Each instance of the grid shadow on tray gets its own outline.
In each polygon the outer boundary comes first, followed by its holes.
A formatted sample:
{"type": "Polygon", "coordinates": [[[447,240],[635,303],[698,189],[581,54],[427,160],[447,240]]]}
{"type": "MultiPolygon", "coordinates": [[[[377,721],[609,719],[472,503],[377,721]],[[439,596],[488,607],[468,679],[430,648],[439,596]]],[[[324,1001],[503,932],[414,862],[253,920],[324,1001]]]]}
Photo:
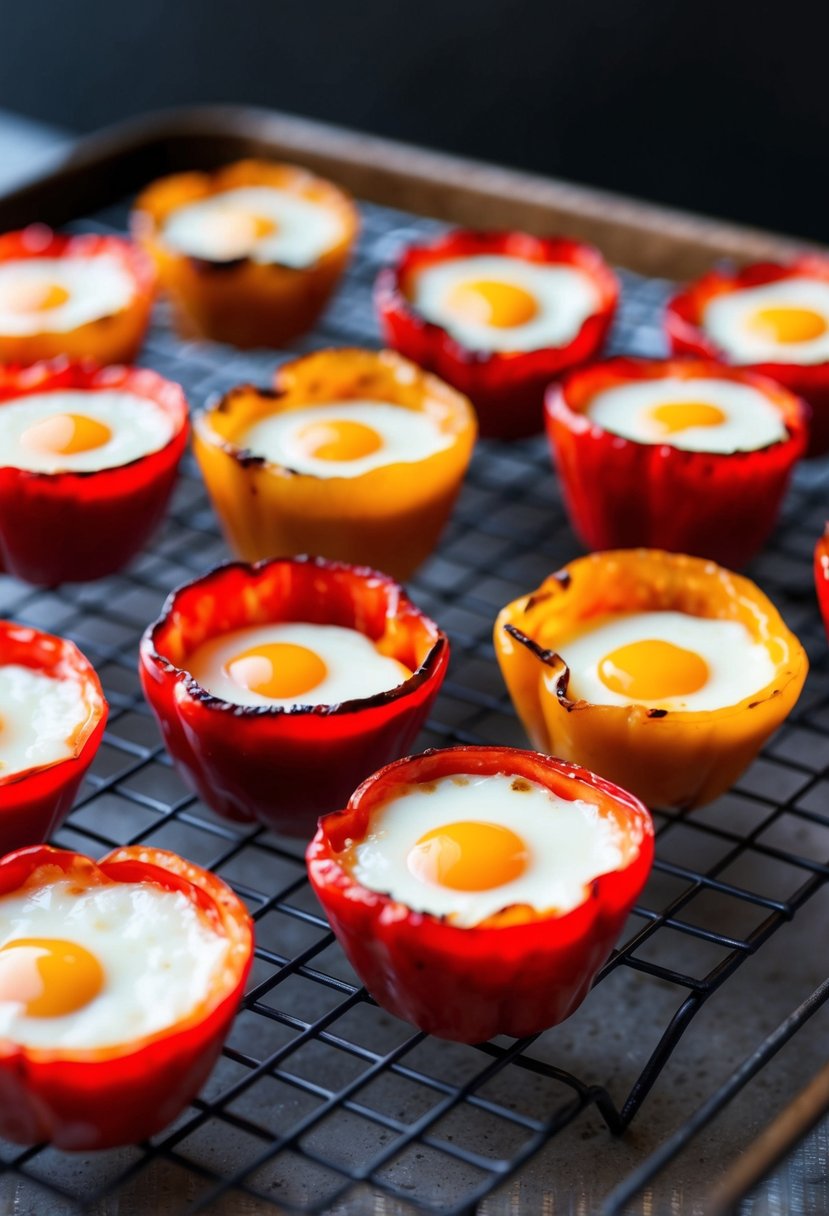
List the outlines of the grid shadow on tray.
{"type": "MultiPolygon", "coordinates": [[[[192,461],[187,459],[170,518],[152,547],[124,572],[101,583],[39,591],[0,575],[0,614],[67,635],[82,646],[100,673],[112,710],[104,744],[58,843],[99,854],[111,846],[142,841],[173,849],[222,874],[245,900],[257,921],[257,952],[250,988],[222,1058],[199,1099],[150,1144],[85,1158],[3,1144],[0,1197],[30,1211],[47,1194],[52,1212],[166,1211],[258,1212],[272,1207],[303,1212],[372,1210],[372,1197],[383,1196],[383,1211],[468,1212],[588,1106],[595,1106],[613,1131],[621,1131],[635,1113],[700,1005],[829,877],[829,817],[825,812],[829,755],[829,703],[822,692],[828,657],[811,585],[811,546],[823,527],[828,470],[820,465],[799,471],[774,539],[750,572],[770,594],[810,652],[814,673],[794,717],[730,794],[692,816],[657,814],[658,858],[645,894],[588,1002],[568,1023],[568,1052],[561,1052],[556,1030],[533,1041],[464,1046],[431,1040],[378,1009],[355,981],[309,891],[300,844],[219,820],[188,793],[171,766],[138,687],[137,640],[171,588],[227,556],[192,461]],[[596,1075],[595,1023],[621,992],[648,1012],[637,1058],[602,1087],[578,1079],[596,1075]]],[[[451,671],[420,744],[525,743],[499,677],[490,642],[496,610],[579,552],[565,517],[542,438],[507,446],[479,444],[460,502],[438,552],[411,582],[413,597],[448,630],[454,644],[451,671]]],[[[297,349],[334,345],[378,345],[369,296],[376,270],[402,243],[439,226],[382,208],[366,207],[359,255],[322,326],[297,349]]],[[[244,379],[266,384],[277,360],[273,352],[242,353],[209,344],[184,344],[173,336],[161,306],[140,360],[182,383],[194,405],[244,379]]],[[[670,285],[624,274],[623,308],[611,342],[615,350],[654,356],[664,353],[658,317],[670,285]]],[[[125,209],[115,209],[78,227],[124,230],[125,209]]]]}

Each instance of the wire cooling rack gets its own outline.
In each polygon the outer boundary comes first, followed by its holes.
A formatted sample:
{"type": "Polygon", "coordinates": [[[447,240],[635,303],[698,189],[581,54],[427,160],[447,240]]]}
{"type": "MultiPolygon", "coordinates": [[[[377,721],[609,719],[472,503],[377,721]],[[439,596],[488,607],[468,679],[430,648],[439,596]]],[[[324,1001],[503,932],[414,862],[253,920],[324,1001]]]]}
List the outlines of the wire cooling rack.
{"type": "MultiPolygon", "coordinates": [[[[188,461],[168,520],[152,546],[122,574],[99,583],[41,591],[0,576],[0,614],[73,638],[95,662],[112,708],[105,743],[58,842],[97,855],[116,845],[141,841],[171,848],[220,873],[243,896],[256,919],[258,945],[252,981],[227,1047],[205,1090],[177,1122],[150,1143],[85,1158],[0,1144],[0,1207],[17,1212],[218,1212],[469,1213],[555,1136],[568,1145],[578,1115],[592,1107],[615,1133],[634,1117],[698,1009],[828,878],[827,818],[821,785],[829,759],[829,706],[823,693],[828,656],[811,584],[811,548],[824,523],[829,469],[819,464],[799,471],[773,542],[749,570],[773,598],[811,653],[814,675],[791,721],[731,793],[693,816],[659,815],[655,871],[622,941],[581,1010],[564,1025],[534,1040],[467,1047],[431,1040],[380,1011],[354,980],[307,886],[300,844],[219,820],[187,792],[171,766],[139,689],[136,671],[137,640],[172,588],[228,556],[193,464],[188,461]]],[[[495,611],[577,554],[542,438],[507,446],[479,444],[458,508],[438,550],[411,582],[412,597],[452,636],[451,672],[420,744],[525,743],[494,662],[490,635],[495,611]]],[[[376,271],[402,244],[439,226],[386,208],[366,207],[359,255],[320,328],[297,349],[378,343],[369,294],[376,271]]],[[[194,407],[239,381],[268,382],[278,358],[271,352],[242,353],[223,347],[178,341],[161,306],[140,361],[183,384],[194,407]]],[[[622,309],[612,340],[613,350],[655,356],[664,353],[658,318],[671,285],[624,274],[622,309]]],[[[83,229],[124,231],[127,211],[121,206],[76,226],[83,229]]]]}

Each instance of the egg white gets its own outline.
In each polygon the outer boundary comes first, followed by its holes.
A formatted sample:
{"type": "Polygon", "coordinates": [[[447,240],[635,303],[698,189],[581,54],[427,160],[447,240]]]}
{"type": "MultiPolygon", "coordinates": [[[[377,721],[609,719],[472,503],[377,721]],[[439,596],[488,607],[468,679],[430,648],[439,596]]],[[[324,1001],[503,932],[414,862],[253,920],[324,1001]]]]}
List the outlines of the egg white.
{"type": "MultiPolygon", "coordinates": [[[[570,640],[562,640],[556,648],[571,672],[568,695],[571,700],[583,699],[593,704],[622,706],[636,704],[676,711],[703,711],[720,709],[738,703],[766,686],[774,679],[776,668],[767,648],[754,640],[744,625],[737,621],[697,617],[682,612],[656,611],[602,618],[570,640]],[[602,660],[619,647],[641,640],[662,640],[698,654],[709,667],[709,678],[702,688],[688,696],[649,701],[624,696],[609,689],[600,678],[598,669],[602,660]]],[[[553,696],[552,677],[542,677],[553,696]]]]}
{"type": "Polygon", "coordinates": [[[278,465],[322,478],[357,477],[378,468],[395,463],[411,463],[423,460],[450,445],[452,440],[428,413],[382,402],[349,400],[274,413],[252,425],[236,438],[237,446],[278,465]],[[351,460],[323,460],[306,453],[300,438],[301,431],[313,423],[348,421],[370,426],[382,438],[381,446],[373,453],[351,460]]]}
{"type": "Polygon", "coordinates": [[[74,753],[70,742],[79,726],[86,722],[90,713],[79,681],[56,678],[21,665],[7,664],[0,667],[0,778],[67,759],[74,753]]]}
{"type": "Polygon", "coordinates": [[[175,428],[172,420],[156,402],[125,390],[58,390],[34,394],[0,403],[0,467],[10,467],[44,473],[71,472],[89,472],[122,465],[161,449],[171,440],[175,428]],[[105,424],[112,432],[111,438],[100,447],[76,453],[62,454],[39,450],[24,443],[22,437],[29,427],[55,415],[69,413],[85,416],[105,424]]]}
{"type": "Polygon", "coordinates": [[[381,655],[368,637],[356,630],[339,626],[290,622],[248,628],[223,634],[206,642],[194,651],[188,661],[188,671],[201,686],[214,695],[231,704],[288,708],[294,706],[335,705],[345,701],[367,698],[399,686],[406,678],[400,665],[394,660],[381,655]],[[240,685],[227,674],[226,665],[248,650],[268,643],[287,643],[305,647],[318,655],[327,667],[327,674],[315,688],[299,697],[269,698],[240,685]]]}
{"type": "Polygon", "coordinates": [[[422,316],[444,329],[464,346],[472,350],[493,351],[524,351],[563,346],[575,338],[586,319],[596,311],[600,303],[596,287],[585,273],[573,266],[536,263],[524,259],[502,255],[477,255],[441,261],[420,271],[414,281],[411,302],[422,316]],[[474,323],[458,317],[449,304],[452,293],[460,284],[478,281],[499,281],[522,288],[534,297],[539,311],[526,323],[510,327],[500,327],[474,323]]]}
{"type": "Polygon", "coordinates": [[[788,433],[780,412],[764,394],[751,386],[714,378],[690,380],[667,375],[663,378],[620,385],[597,393],[590,402],[585,412],[586,416],[604,430],[639,443],[664,445],[683,450],[719,453],[757,450],[786,439],[788,433]],[[703,402],[717,407],[727,416],[719,425],[695,427],[667,434],[650,413],[658,405],[683,402],[703,402]]]}
{"type": "Polygon", "coordinates": [[[310,266],[341,240],[344,231],[342,219],[331,208],[289,191],[270,186],[250,186],[227,190],[181,206],[167,216],[161,234],[165,245],[186,255],[212,261],[225,261],[245,257],[261,264],[279,264],[295,268],[310,266]],[[223,234],[217,239],[217,219],[229,209],[263,217],[275,223],[275,231],[258,239],[253,233],[237,245],[229,245],[223,234]]]}
{"type": "Polygon", "coordinates": [[[90,1003],[70,1014],[48,1017],[28,1017],[19,1002],[0,1001],[0,1037],[32,1047],[83,1049],[108,1046],[153,1033],[179,1021],[202,1000],[227,955],[228,944],[182,892],[165,891],[149,883],[117,883],[93,886],[78,892],[76,883],[64,880],[0,899],[0,946],[19,939],[36,937],[69,941],[87,948],[100,963],[106,976],[103,990],[90,1003]]]}
{"type": "Polygon", "coordinates": [[[103,253],[94,256],[49,258],[27,258],[0,263],[0,334],[7,336],[28,336],[40,333],[65,333],[95,320],[115,314],[129,306],[135,295],[135,283],[123,264],[112,255],[103,253]],[[22,310],[11,307],[6,302],[18,286],[30,284],[55,285],[63,288],[69,295],[65,301],[53,308],[22,310]]]}
{"type": "Polygon", "coordinates": [[[821,315],[829,327],[829,282],[805,277],[794,277],[758,286],[726,292],[712,299],[705,309],[702,319],[703,328],[732,362],[746,364],[773,362],[789,364],[815,364],[829,360],[829,330],[809,341],[782,343],[751,330],[751,319],[758,310],[782,306],[812,310],[821,315]]]}
{"type": "Polygon", "coordinates": [[[583,800],[565,801],[535,782],[520,782],[529,789],[514,790],[512,774],[482,775],[450,776],[429,784],[408,786],[404,794],[391,798],[373,814],[367,837],[354,848],[353,875],[364,887],[386,894],[413,910],[449,918],[455,925],[471,927],[513,904],[527,904],[537,911],[565,913],[583,901],[586,886],[599,875],[617,868],[622,860],[620,832],[614,820],[601,816],[596,806],[583,800]],[[423,835],[441,826],[466,821],[493,823],[513,830],[525,843],[530,858],[524,873],[510,882],[482,891],[460,891],[418,879],[408,868],[408,856],[423,835]]]}

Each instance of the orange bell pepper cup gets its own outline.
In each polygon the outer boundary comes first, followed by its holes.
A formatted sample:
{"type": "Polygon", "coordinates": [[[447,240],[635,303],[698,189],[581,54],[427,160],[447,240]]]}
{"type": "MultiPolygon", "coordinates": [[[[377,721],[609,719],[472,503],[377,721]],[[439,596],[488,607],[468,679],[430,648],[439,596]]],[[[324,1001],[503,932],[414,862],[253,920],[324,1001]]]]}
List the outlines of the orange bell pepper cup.
{"type": "Polygon", "coordinates": [[[576,560],[545,580],[538,589],[506,606],[497,617],[494,634],[495,651],[512,701],[530,739],[538,748],[590,768],[633,792],[650,806],[692,808],[712,801],[736,781],[796,704],[808,671],[808,659],[799,641],[787,628],[776,609],[755,584],[706,560],[653,550],[626,550],[594,554],[576,560]],[[587,622],[610,615],[673,610],[696,616],[741,622],[755,642],[767,648],[776,670],[773,681],[740,701],[717,710],[683,711],[591,703],[569,697],[570,670],[557,650],[587,622]]]}

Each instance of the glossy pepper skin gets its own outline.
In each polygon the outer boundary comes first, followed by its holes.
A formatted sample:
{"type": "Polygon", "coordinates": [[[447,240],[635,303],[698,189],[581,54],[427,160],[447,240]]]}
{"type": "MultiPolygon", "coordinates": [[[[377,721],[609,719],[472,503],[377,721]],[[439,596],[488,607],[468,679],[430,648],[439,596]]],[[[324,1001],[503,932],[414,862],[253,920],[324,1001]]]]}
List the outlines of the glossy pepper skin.
{"type": "Polygon", "coordinates": [[[194,419],[194,449],[210,495],[231,548],[245,560],[308,552],[347,562],[370,565],[404,581],[433,550],[450,515],[470,459],[476,436],[475,416],[467,399],[394,353],[343,349],[322,351],[280,366],[273,391],[239,386],[194,419]],[[386,464],[355,477],[319,477],[266,461],[245,449],[243,435],[249,426],[274,413],[351,399],[389,403],[430,415],[449,442],[445,447],[415,462],[386,464]]]}
{"type": "Polygon", "coordinates": [[[97,675],[93,667],[73,643],[29,627],[0,620],[0,666],[18,665],[57,679],[68,679],[82,686],[87,713],[84,721],[78,724],[72,739],[72,755],[66,759],[5,776],[0,767],[0,854],[47,839],[60,825],[72,807],[78,788],[98,749],[104,732],[107,716],[107,704],[97,675]]]}
{"type": "Polygon", "coordinates": [[[550,385],[545,404],[547,430],[571,525],[588,550],[644,546],[707,557],[730,567],[741,567],[757,553],[772,530],[794,466],[806,447],[806,408],[800,400],[770,380],[708,361],[686,360],[653,361],[617,357],[570,373],[560,385],[550,385]],[[669,444],[643,444],[605,431],[585,415],[594,396],[615,387],[667,377],[690,381],[713,378],[746,385],[760,391],[779,412],[787,433],[784,440],[754,451],[721,454],[682,450],[669,444]]]}
{"type": "Polygon", "coordinates": [[[594,358],[602,347],[614,315],[619,293],[618,282],[596,248],[564,238],[538,238],[522,232],[485,232],[458,229],[428,245],[407,246],[396,264],[381,271],[375,287],[375,305],[387,344],[428,371],[432,371],[471,399],[477,411],[481,436],[511,441],[543,430],[543,399],[546,386],[568,369],[594,358]],[[486,253],[519,258],[538,264],[571,266],[584,272],[592,281],[600,298],[596,311],[587,318],[575,338],[564,346],[517,352],[478,351],[467,348],[440,326],[425,319],[411,302],[418,273],[447,259],[478,256],[486,253]]]}
{"type": "Polygon", "coordinates": [[[359,228],[359,215],[351,198],[336,185],[294,165],[245,159],[211,172],[182,172],[153,182],[138,198],[131,219],[131,230],[153,259],[161,285],[173,302],[180,330],[184,336],[212,339],[245,348],[287,345],[313,326],[343,273],[359,228]],[[259,263],[247,257],[213,261],[189,256],[166,244],[162,228],[173,211],[225,191],[251,186],[276,188],[330,209],[340,220],[340,238],[313,263],[303,267],[259,263]]]}
{"type": "Polygon", "coordinates": [[[532,742],[542,749],[589,767],[632,791],[648,805],[690,808],[710,802],[735,782],[796,704],[808,671],[807,655],[767,597],[749,580],[702,559],[652,550],[619,550],[579,558],[545,580],[538,589],[506,606],[495,621],[494,642],[500,667],[517,712],[532,742]],[[739,703],[708,711],[670,711],[642,706],[598,705],[568,697],[570,670],[557,651],[588,621],[610,615],[663,610],[741,622],[755,641],[767,647],[777,670],[773,681],[739,703]]]}
{"type": "Polygon", "coordinates": [[[171,420],[175,432],[164,447],[123,465],[87,472],[44,473],[0,466],[0,569],[33,584],[52,586],[65,582],[94,580],[115,572],[137,554],[161,521],[175,482],[178,466],[186,447],[189,430],[187,403],[181,387],[150,370],[116,366],[104,368],[60,359],[26,368],[0,366],[0,405],[30,395],[59,390],[122,390],[153,400],[171,420]]]}
{"type": "MultiPolygon", "coordinates": [[[[688,285],[669,302],[664,320],[672,352],[729,362],[729,356],[719,348],[703,327],[705,308],[716,296],[800,276],[829,281],[829,257],[806,255],[787,263],[762,262],[749,265],[738,271],[714,270],[688,285]]],[[[772,362],[744,365],[744,369],[770,378],[807,402],[812,411],[809,423],[808,457],[819,456],[829,451],[829,361],[813,364],[772,362]]]]}
{"type": "Polygon", "coordinates": [[[44,846],[22,849],[0,859],[0,897],[68,878],[83,888],[108,882],[147,883],[180,894],[203,911],[215,932],[228,940],[228,954],[208,993],[194,995],[193,1010],[174,1024],[148,1036],[105,1047],[84,1049],[26,1047],[0,1038],[0,1136],[21,1144],[50,1143],[63,1150],[82,1151],[105,1149],[144,1141],[174,1120],[205,1082],[219,1054],[241,998],[252,959],[252,925],[244,905],[221,879],[169,851],[138,845],[117,849],[97,863],[80,854],[44,846]]]}
{"type": "Polygon", "coordinates": [[[155,285],[155,277],[151,262],[135,244],[122,237],[87,233],[75,235],[58,234],[40,223],[0,235],[0,264],[21,259],[107,256],[117,260],[132,280],[135,292],[127,305],[116,313],[95,319],[68,331],[49,331],[48,326],[48,310],[44,315],[44,331],[29,335],[0,334],[0,363],[30,364],[63,356],[76,360],[90,359],[102,365],[129,363],[135,359],[142,344],[149,320],[155,285]]]}
{"type": "Polygon", "coordinates": [[[145,695],[160,724],[166,745],[184,778],[214,811],[233,820],[258,820],[283,833],[310,838],[319,815],[341,806],[355,786],[375,769],[409,749],[439,690],[449,663],[448,637],[410,601],[398,584],[378,572],[312,558],[279,559],[252,566],[232,562],[175,591],[168,600],[161,618],[146,631],[140,647],[140,673],[145,695]],[[283,708],[235,706],[208,693],[187,673],[188,656],[207,639],[233,630],[280,621],[305,621],[357,629],[374,641],[381,653],[398,660],[415,673],[397,688],[377,695],[329,706],[283,708]]]}
{"type": "Polygon", "coordinates": [[[814,555],[814,571],[816,588],[819,605],[826,630],[829,636],[829,524],[823,535],[817,543],[814,555]]]}
{"type": "Polygon", "coordinates": [[[521,1037],[542,1031],[569,1016],[584,999],[599,968],[604,964],[651,869],[654,831],[648,811],[633,796],[586,770],[537,753],[504,747],[457,747],[405,758],[375,773],[354,793],[345,810],[324,817],[306,855],[311,884],[348,959],[369,992],[388,1011],[439,1037],[475,1044],[499,1034],[521,1037]],[[595,878],[585,891],[584,901],[568,913],[543,912],[519,904],[471,928],[455,926],[443,919],[417,911],[362,886],[352,875],[348,862],[350,851],[369,832],[372,813],[403,785],[429,782],[454,774],[511,774],[539,784],[566,800],[582,799],[595,805],[600,816],[617,821],[625,858],[618,868],[595,878]]]}

